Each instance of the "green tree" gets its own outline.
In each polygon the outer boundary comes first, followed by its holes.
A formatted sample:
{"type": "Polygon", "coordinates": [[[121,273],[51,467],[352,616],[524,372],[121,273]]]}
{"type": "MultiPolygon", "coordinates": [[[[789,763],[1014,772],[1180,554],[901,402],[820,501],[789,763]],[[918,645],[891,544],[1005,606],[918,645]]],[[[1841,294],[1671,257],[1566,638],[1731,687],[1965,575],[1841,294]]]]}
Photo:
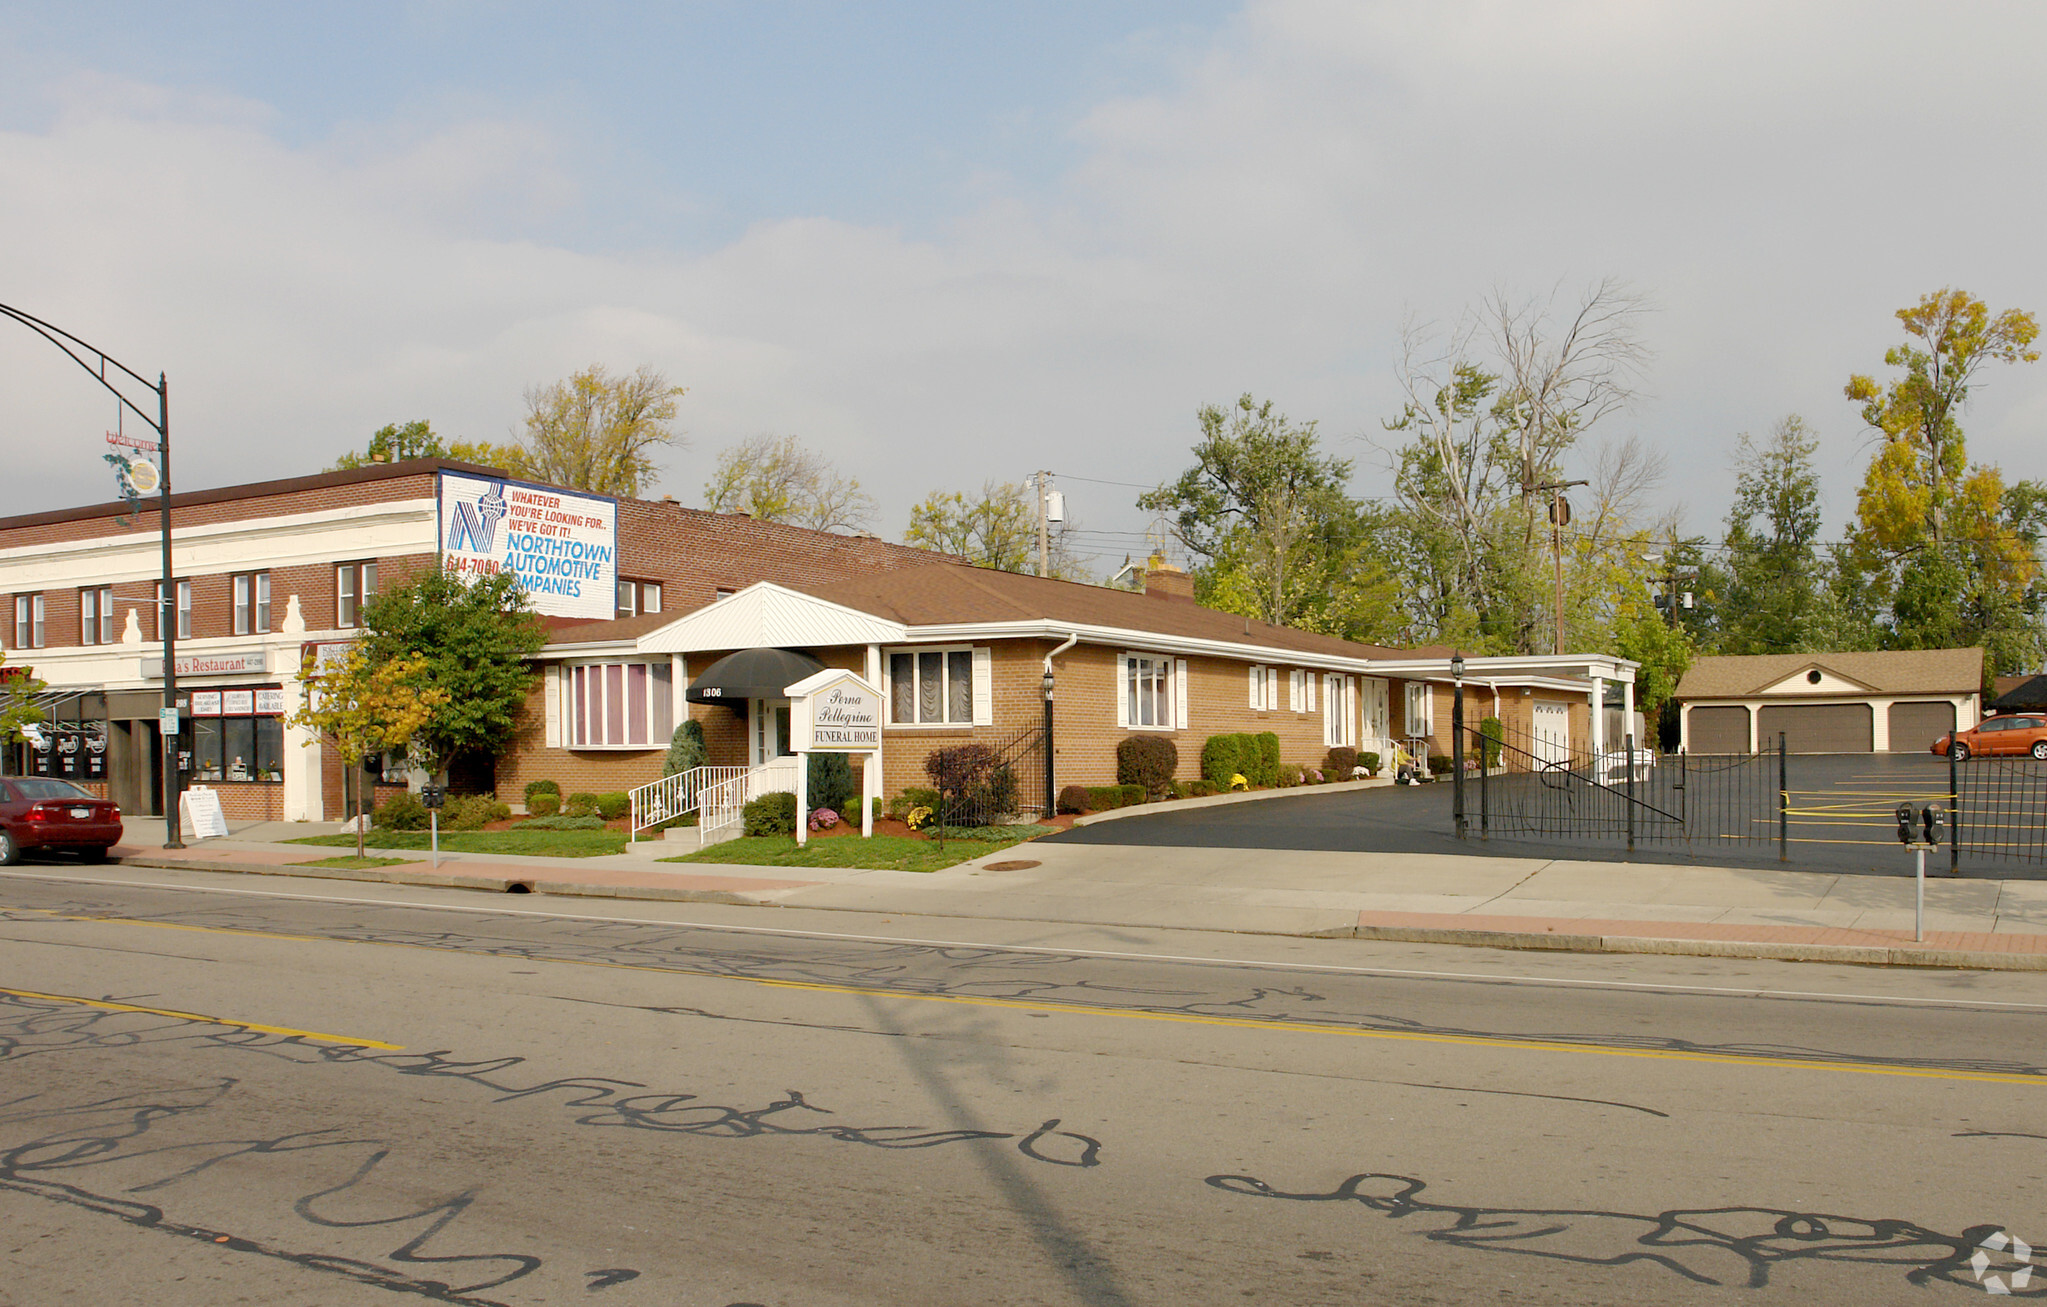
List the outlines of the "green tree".
{"type": "MultiPolygon", "coordinates": [[[[345,767],[355,772],[369,754],[406,747],[449,702],[449,691],[429,683],[430,669],[427,658],[413,654],[378,659],[368,647],[358,643],[338,662],[324,668],[309,654],[300,673],[307,692],[303,706],[290,717],[291,724],[311,731],[334,746],[345,767]]],[[[363,857],[363,832],[357,822],[356,857],[363,857]]],[[[359,798],[355,817],[363,815],[359,798]]]]}
{"type": "MultiPolygon", "coordinates": [[[[918,548],[958,555],[977,566],[1017,573],[1037,572],[1037,502],[1029,487],[1022,483],[987,480],[978,496],[970,497],[959,492],[933,491],[912,508],[904,542],[918,548]]],[[[1081,579],[1085,572],[1070,555],[1057,529],[1047,538],[1051,575],[1064,579],[1081,579]]]]}
{"type": "Polygon", "coordinates": [[[1737,486],[1724,540],[1729,582],[1721,619],[1720,652],[1731,654],[1802,652],[1821,647],[1815,637],[1824,615],[1827,598],[1819,549],[1821,522],[1818,475],[1812,462],[1819,442],[1801,418],[1793,413],[1782,420],[1763,443],[1744,433],[1739,437],[1737,486]]]}
{"type": "Polygon", "coordinates": [[[513,474],[551,484],[608,495],[635,497],[655,470],[654,451],[683,445],[683,437],[673,427],[678,401],[687,391],[650,366],[614,378],[602,365],[592,365],[561,381],[527,390],[525,428],[520,443],[496,449],[500,464],[513,474]]]}
{"type": "Polygon", "coordinates": [[[328,470],[333,471],[356,469],[381,463],[423,458],[444,458],[490,466],[503,466],[509,451],[485,442],[456,441],[445,445],[426,420],[416,420],[402,424],[388,424],[373,433],[364,451],[344,453],[328,470]]]}
{"type": "Polygon", "coordinates": [[[1968,464],[1961,420],[1975,378],[1986,364],[2037,362],[2037,323],[2031,313],[2011,309],[1993,315],[1987,305],[1962,291],[1944,288],[1896,314],[1912,341],[1886,351],[1885,364],[1901,373],[1885,385],[1864,374],[1852,376],[1844,392],[1882,440],[1866,472],[1841,569],[1885,608],[1884,643],[1895,648],[1921,648],[1985,644],[1994,670],[2010,670],[2041,644],[2037,542],[2027,537],[2029,494],[2011,497],[1998,467],[1968,464]]]}
{"type": "Polygon", "coordinates": [[[411,758],[426,770],[436,773],[458,754],[475,752],[495,757],[511,744],[535,674],[531,660],[545,642],[545,633],[514,573],[505,570],[466,581],[461,574],[435,569],[422,572],[372,598],[363,608],[367,650],[373,665],[413,657],[424,661],[423,683],[447,694],[447,706],[419,729],[408,747],[411,758]]]}
{"type": "Polygon", "coordinates": [[[0,743],[13,744],[23,742],[27,737],[23,727],[43,722],[46,715],[34,700],[47,688],[45,683],[35,678],[30,667],[22,666],[8,666],[5,652],[0,650],[0,743]]]}
{"type": "Polygon", "coordinates": [[[850,533],[866,530],[874,515],[875,503],[855,479],[842,474],[830,461],[802,445],[795,436],[761,435],[722,451],[704,491],[707,508],[716,513],[746,513],[757,520],[785,522],[817,530],[850,533]]]}
{"type": "Polygon", "coordinates": [[[1175,537],[1198,561],[1194,569],[1197,600],[1208,606],[1274,623],[1368,639],[1387,633],[1393,580],[1383,562],[1370,548],[1370,522],[1364,505],[1347,492],[1353,464],[1323,452],[1315,421],[1297,423],[1247,392],[1228,409],[1210,404],[1197,412],[1200,437],[1193,448],[1195,462],[1178,480],[1139,497],[1139,508],[1169,516],[1175,537]]]}

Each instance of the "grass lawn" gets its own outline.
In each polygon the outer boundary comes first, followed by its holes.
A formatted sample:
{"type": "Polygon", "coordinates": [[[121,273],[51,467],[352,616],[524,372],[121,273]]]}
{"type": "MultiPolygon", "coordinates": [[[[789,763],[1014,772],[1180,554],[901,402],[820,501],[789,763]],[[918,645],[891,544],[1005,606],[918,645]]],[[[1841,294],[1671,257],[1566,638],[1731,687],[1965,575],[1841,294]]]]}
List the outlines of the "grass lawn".
{"type": "MultiPolygon", "coordinates": [[[[441,831],[439,844],[442,851],[451,852],[562,857],[588,857],[622,853],[626,844],[625,831],[605,830],[528,831],[441,831]]],[[[362,837],[365,848],[420,850],[429,849],[429,832],[371,830],[362,837]]],[[[357,837],[346,833],[302,838],[290,842],[301,844],[353,848],[357,837]]]]}
{"type": "Polygon", "coordinates": [[[352,855],[346,855],[290,864],[298,866],[349,869],[364,869],[412,863],[418,860],[408,858],[367,856],[359,858],[352,855]]]}
{"type": "Polygon", "coordinates": [[[800,848],[791,837],[742,837],[718,843],[693,855],[659,860],[668,863],[735,864],[797,868],[815,867],[897,870],[923,872],[934,871],[1010,847],[1015,843],[974,840],[950,840],[942,847],[934,841],[897,836],[878,835],[868,840],[852,836],[814,838],[800,848]]]}

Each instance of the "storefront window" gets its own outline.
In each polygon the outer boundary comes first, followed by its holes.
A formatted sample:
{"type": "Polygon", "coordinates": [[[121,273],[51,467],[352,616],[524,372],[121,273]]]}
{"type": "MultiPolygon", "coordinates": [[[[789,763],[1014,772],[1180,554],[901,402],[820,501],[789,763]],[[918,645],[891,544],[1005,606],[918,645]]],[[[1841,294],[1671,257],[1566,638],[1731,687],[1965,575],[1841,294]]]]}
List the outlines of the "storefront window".
{"type": "Polygon", "coordinates": [[[277,688],[193,691],[189,703],[192,720],[192,778],[199,783],[282,781],[283,746],[282,691],[277,688]]]}

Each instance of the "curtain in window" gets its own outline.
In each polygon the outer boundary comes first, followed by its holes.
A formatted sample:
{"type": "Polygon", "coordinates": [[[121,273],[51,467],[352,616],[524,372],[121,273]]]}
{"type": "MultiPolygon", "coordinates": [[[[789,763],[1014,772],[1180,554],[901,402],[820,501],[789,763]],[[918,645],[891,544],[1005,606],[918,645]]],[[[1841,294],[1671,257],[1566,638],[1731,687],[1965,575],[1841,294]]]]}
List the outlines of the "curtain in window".
{"type": "Polygon", "coordinates": [[[908,654],[892,654],[889,661],[891,688],[891,720],[900,723],[910,723],[916,720],[915,656],[908,654]]]}
{"type": "Polygon", "coordinates": [[[944,722],[944,693],[943,667],[944,655],[940,653],[920,653],[918,657],[919,684],[918,718],[919,722],[944,722]]]}
{"type": "Polygon", "coordinates": [[[972,655],[970,650],[962,650],[947,654],[949,678],[947,700],[947,720],[956,723],[970,723],[973,719],[972,690],[972,655]]]}

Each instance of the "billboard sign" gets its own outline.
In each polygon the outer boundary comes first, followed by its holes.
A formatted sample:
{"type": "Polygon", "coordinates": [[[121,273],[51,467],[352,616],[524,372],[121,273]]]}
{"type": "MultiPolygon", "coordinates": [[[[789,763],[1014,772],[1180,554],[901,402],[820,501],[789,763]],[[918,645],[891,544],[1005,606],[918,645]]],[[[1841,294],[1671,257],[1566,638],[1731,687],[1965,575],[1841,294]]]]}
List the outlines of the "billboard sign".
{"type": "Polygon", "coordinates": [[[466,574],[515,573],[529,596],[535,612],[553,616],[606,619],[615,616],[617,596],[616,500],[609,498],[497,478],[442,471],[438,485],[440,558],[444,567],[466,574]]]}

